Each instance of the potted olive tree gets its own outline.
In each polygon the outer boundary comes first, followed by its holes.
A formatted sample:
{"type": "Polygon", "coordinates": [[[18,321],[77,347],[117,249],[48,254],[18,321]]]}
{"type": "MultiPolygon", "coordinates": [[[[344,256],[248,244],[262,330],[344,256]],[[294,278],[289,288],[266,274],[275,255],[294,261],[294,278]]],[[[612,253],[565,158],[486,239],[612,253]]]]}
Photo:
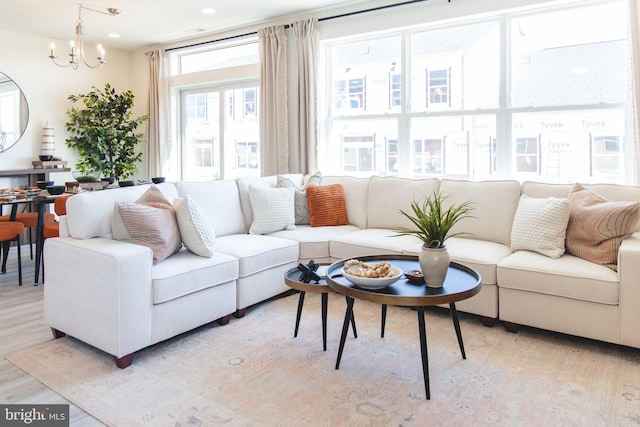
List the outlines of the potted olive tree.
{"type": "Polygon", "coordinates": [[[142,152],[136,152],[137,145],[143,141],[143,133],[136,133],[136,128],[146,120],[148,116],[134,118],[131,111],[134,101],[134,94],[129,90],[118,94],[107,82],[103,91],[93,86],[89,94],[71,95],[67,98],[74,103],[80,101],[84,104],[84,108],[70,107],[67,111],[68,120],[66,124],[66,129],[70,134],[69,138],[65,140],[67,146],[76,150],[81,156],[75,166],[81,174],[95,174],[99,172],[105,178],[121,180],[128,178],[138,171],[137,163],[142,160],[142,152]]]}
{"type": "Polygon", "coordinates": [[[449,234],[455,224],[464,218],[471,217],[470,213],[473,209],[471,200],[457,205],[452,205],[447,208],[444,207],[445,196],[434,192],[431,196],[424,198],[421,202],[413,200],[411,206],[412,214],[401,210],[399,212],[411,221],[413,228],[402,227],[397,229],[397,235],[412,235],[418,237],[423,243],[422,249],[419,255],[419,261],[425,282],[430,287],[441,287],[444,283],[450,262],[450,258],[445,243],[448,238],[462,233],[449,234]]]}

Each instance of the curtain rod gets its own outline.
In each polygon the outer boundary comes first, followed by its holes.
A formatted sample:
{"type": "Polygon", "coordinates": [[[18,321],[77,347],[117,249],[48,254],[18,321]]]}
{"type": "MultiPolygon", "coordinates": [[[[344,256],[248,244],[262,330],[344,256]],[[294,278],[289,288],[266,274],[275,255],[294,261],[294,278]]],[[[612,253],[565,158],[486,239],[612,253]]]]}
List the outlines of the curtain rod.
{"type": "MultiPolygon", "coordinates": [[[[387,5],[356,11],[346,13],[338,15],[321,18],[318,19],[319,22],[356,15],[364,13],[372,12],[409,4],[425,2],[430,0],[412,0],[399,3],[387,5]]],[[[225,41],[241,38],[257,34],[257,31],[217,39],[178,47],[165,49],[166,52],[176,50],[195,47],[225,41]]],[[[284,28],[290,28],[287,23],[284,28]]],[[[449,3],[452,0],[448,0],[449,3]]]]}

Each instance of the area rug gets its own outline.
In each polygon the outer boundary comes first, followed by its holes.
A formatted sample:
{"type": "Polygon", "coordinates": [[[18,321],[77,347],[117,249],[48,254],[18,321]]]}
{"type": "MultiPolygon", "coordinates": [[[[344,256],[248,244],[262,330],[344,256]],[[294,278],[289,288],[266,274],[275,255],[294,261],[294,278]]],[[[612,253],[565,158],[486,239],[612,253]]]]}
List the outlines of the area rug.
{"type": "Polygon", "coordinates": [[[434,426],[603,426],[640,425],[640,356],[637,350],[526,328],[513,335],[500,326],[485,328],[474,315],[460,315],[467,360],[462,359],[448,311],[436,309],[426,312],[432,400],[426,400],[422,374],[416,310],[389,306],[385,337],[380,338],[380,306],[361,301],[354,303],[358,338],[350,331],[339,370],[334,369],[346,301],[335,294],[329,298],[328,350],[322,351],[319,295],[307,295],[300,331],[296,339],[293,334],[298,295],[292,295],[250,308],[246,316],[222,327],[214,323],[138,352],[132,366],[122,371],[115,367],[112,357],[70,337],[53,340],[7,357],[10,361],[107,425],[200,426],[434,426]]]}

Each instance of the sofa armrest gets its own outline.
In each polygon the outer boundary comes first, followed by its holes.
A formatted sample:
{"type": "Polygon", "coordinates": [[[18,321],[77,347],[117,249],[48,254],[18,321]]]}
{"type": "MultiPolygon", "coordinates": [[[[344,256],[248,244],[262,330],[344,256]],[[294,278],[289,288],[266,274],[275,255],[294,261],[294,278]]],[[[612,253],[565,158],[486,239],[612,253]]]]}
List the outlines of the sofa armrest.
{"type": "Polygon", "coordinates": [[[638,325],[640,325],[640,285],[639,281],[640,273],[640,232],[636,232],[630,237],[622,241],[619,251],[618,258],[618,269],[620,288],[619,305],[620,303],[620,320],[621,344],[631,346],[636,348],[640,348],[640,335],[638,332],[638,325]]]}
{"type": "Polygon", "coordinates": [[[45,277],[44,294],[44,310],[45,320],[50,326],[100,349],[119,358],[132,353],[151,344],[152,330],[152,252],[149,248],[131,243],[102,238],[82,240],[68,237],[45,240],[44,251],[45,277]]]}

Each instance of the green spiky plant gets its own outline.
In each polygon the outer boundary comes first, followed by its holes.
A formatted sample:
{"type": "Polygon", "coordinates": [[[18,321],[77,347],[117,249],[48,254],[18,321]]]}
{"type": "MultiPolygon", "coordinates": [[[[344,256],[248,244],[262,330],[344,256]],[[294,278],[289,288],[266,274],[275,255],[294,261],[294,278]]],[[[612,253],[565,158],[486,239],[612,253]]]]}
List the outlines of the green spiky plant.
{"type": "Polygon", "coordinates": [[[100,171],[103,177],[113,177],[119,180],[128,178],[138,171],[137,163],[142,161],[142,152],[136,152],[137,144],[144,142],[142,133],[136,133],[137,127],[147,120],[148,116],[132,118],[132,110],[135,95],[129,90],[118,94],[107,82],[103,91],[94,86],[88,94],[71,95],[67,98],[73,102],[82,101],[84,108],[70,107],[67,112],[68,118],[66,129],[70,134],[69,138],[65,141],[67,146],[76,150],[81,157],[75,165],[80,172],[85,173],[92,171],[100,171]]]}
{"type": "Polygon", "coordinates": [[[471,200],[457,205],[453,205],[446,209],[442,206],[447,197],[435,192],[432,195],[419,201],[413,200],[411,204],[412,213],[408,213],[402,210],[398,211],[403,215],[410,220],[414,228],[399,227],[396,236],[411,235],[418,237],[423,242],[425,247],[432,248],[444,248],[446,240],[450,237],[467,233],[462,233],[449,234],[453,226],[459,221],[465,218],[472,217],[471,213],[473,209],[471,200]]]}

